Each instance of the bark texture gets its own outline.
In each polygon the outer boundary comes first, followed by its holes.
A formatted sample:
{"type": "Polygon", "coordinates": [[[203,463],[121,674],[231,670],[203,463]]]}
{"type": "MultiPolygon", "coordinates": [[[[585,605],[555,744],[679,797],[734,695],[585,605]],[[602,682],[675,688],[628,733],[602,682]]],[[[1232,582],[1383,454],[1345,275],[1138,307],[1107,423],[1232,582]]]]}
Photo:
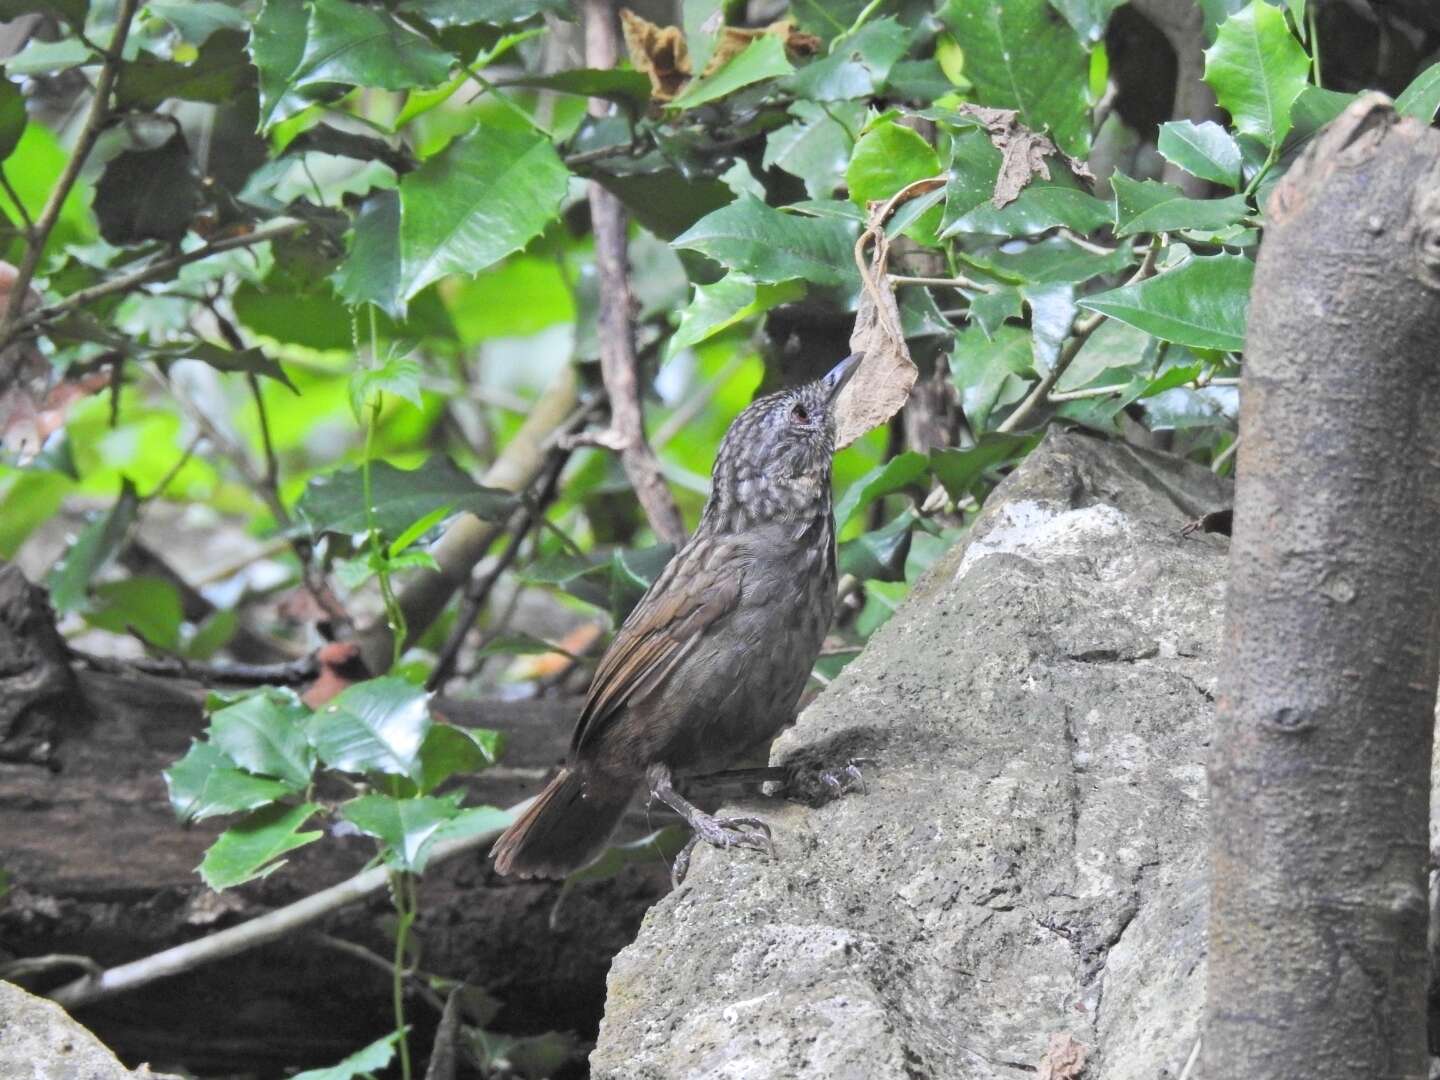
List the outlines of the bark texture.
{"type": "Polygon", "coordinates": [[[1440,620],[1440,379],[1434,346],[1440,326],[1440,134],[1397,116],[1384,98],[1369,95],[1356,103],[1311,146],[1273,195],[1254,287],[1246,355],[1231,572],[1215,746],[1209,769],[1212,800],[1210,966],[1202,1072],[1207,1078],[1424,1077],[1427,818],[1440,620]]]}

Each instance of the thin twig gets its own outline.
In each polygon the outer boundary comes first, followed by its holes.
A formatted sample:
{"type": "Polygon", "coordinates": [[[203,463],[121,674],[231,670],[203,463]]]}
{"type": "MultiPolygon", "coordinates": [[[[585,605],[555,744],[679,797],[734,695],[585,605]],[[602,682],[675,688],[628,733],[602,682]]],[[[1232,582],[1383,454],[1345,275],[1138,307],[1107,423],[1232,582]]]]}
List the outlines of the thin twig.
{"type": "Polygon", "coordinates": [[[102,657],[71,649],[70,654],[73,659],[92,669],[110,674],[127,675],[137,672],[152,676],[191,680],[206,685],[299,685],[314,679],[320,670],[315,657],[308,655],[293,661],[263,664],[251,664],[228,662],[202,662],[173,657],[137,657],[125,659],[102,657]]]}
{"type": "Polygon", "coordinates": [[[13,338],[29,289],[49,238],[58,221],[64,204],[80,175],[108,119],[110,108],[109,98],[122,62],[124,46],[140,0],[119,0],[111,42],[103,54],[103,60],[90,108],[83,127],[66,161],[64,168],[32,229],[0,327],[0,351],[13,338]]]}
{"type": "MultiPolygon", "coordinates": [[[[1046,401],[1058,382],[1090,337],[1105,320],[1106,316],[1098,311],[1074,322],[1070,335],[1065,342],[1050,370],[1021,403],[995,430],[1000,433],[1013,432],[1037,406],[1046,401]]],[[[1159,249],[1158,241],[1150,246],[1140,266],[1125,284],[1130,285],[1149,277],[1153,272],[1159,249]]]]}
{"type": "Polygon", "coordinates": [[[32,218],[18,193],[14,188],[2,164],[0,164],[0,187],[10,199],[23,223],[27,243],[33,243],[35,225],[32,218]]]}
{"type": "MultiPolygon", "coordinates": [[[[1120,394],[1130,389],[1132,384],[1127,382],[1107,384],[1074,390],[1053,392],[1047,396],[1047,403],[1058,403],[1120,394]]],[[[1202,389],[1208,386],[1233,386],[1239,384],[1239,378],[1213,378],[1205,381],[1202,376],[1189,385],[1195,389],[1202,389]]]]}
{"type": "Polygon", "coordinates": [[[78,967],[92,975],[97,976],[103,972],[103,967],[90,957],[73,954],[48,954],[42,956],[17,959],[0,966],[0,980],[13,981],[31,975],[52,971],[58,968],[78,967]]]}
{"type": "Polygon", "coordinates": [[[261,226],[247,233],[220,239],[189,252],[158,260],[130,273],[75,292],[50,305],[35,309],[13,320],[8,330],[0,334],[0,347],[10,342],[17,335],[41,323],[50,321],[63,314],[109,296],[130,292],[150,282],[167,276],[173,271],[213,255],[270,241],[296,232],[305,227],[305,222],[286,219],[261,226]]]}
{"type": "MultiPolygon", "coordinates": [[[[386,889],[390,878],[389,868],[378,865],[343,882],[247,922],[94,975],[82,977],[64,985],[48,995],[68,1011],[151,983],[277,941],[341,908],[386,889]]],[[[427,863],[432,866],[461,854],[481,849],[494,842],[504,826],[481,833],[436,844],[427,863]]],[[[526,800],[507,811],[511,821],[533,800],[526,800]]]]}
{"type": "Polygon", "coordinates": [[[551,463],[541,475],[538,490],[533,499],[526,499],[512,522],[510,542],[483,575],[472,580],[467,589],[454,626],[426,683],[427,689],[436,690],[443,686],[453,672],[461,648],[499,578],[514,561],[522,544],[555,496],[560,474],[569,456],[568,449],[558,447],[551,450],[551,463]]]}
{"type": "Polygon", "coordinates": [[[1230,444],[1214,458],[1211,468],[1214,473],[1219,474],[1225,465],[1237,451],[1240,444],[1240,439],[1238,435],[1230,444]]]}
{"type": "MultiPolygon", "coordinates": [[[[679,511],[653,450],[646,440],[638,377],[639,370],[632,311],[635,302],[629,276],[627,216],[621,200],[593,179],[587,184],[598,274],[601,371],[610,404],[610,425],[606,431],[588,440],[618,450],[622,465],[653,530],[661,540],[679,545],[687,534],[679,511]]],[[[584,0],[586,59],[591,69],[613,68],[619,49],[612,0],[584,0]]],[[[609,107],[599,99],[591,99],[591,114],[603,113],[609,107]]]]}
{"type": "MultiPolygon", "coordinates": [[[[315,932],[306,936],[309,940],[359,960],[383,972],[390,978],[394,974],[392,962],[361,945],[320,932],[315,932]]],[[[417,971],[409,970],[403,973],[410,983],[412,991],[439,1012],[444,1012],[445,1001],[425,983],[417,971]]]]}
{"type": "Polygon", "coordinates": [[[948,277],[937,277],[913,276],[890,274],[889,279],[892,285],[901,286],[907,285],[962,288],[983,292],[991,292],[991,287],[962,276],[948,277]]]}

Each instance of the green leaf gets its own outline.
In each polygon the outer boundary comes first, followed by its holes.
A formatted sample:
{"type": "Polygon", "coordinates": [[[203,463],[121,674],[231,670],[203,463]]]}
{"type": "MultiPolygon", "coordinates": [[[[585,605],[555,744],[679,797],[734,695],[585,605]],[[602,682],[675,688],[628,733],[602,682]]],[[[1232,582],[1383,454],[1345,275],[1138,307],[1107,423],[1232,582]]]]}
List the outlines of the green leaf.
{"type": "MultiPolygon", "coordinates": [[[[1001,248],[969,250],[967,255],[971,262],[992,272],[1003,280],[1026,284],[1079,283],[1100,275],[1118,273],[1131,267],[1136,261],[1135,253],[1127,246],[1122,246],[1108,254],[1098,254],[1092,250],[1083,248],[1062,236],[1049,236],[1021,247],[1013,243],[1005,243],[1001,248]]],[[[980,302],[980,297],[976,297],[971,304],[980,302]]]]}
{"type": "Polygon", "coordinates": [[[247,37],[240,28],[220,30],[209,36],[192,62],[184,64],[143,53],[133,61],[124,65],[117,80],[115,93],[120,106],[127,109],[155,109],[170,98],[216,104],[235,100],[254,85],[255,74],[245,48],[247,37]]]}
{"type": "Polygon", "coordinates": [[[148,12],[170,23],[187,43],[200,47],[216,32],[226,29],[244,31],[250,27],[245,13],[220,0],[185,0],[185,2],[150,2],[145,5],[148,12]]]}
{"type": "MultiPolygon", "coordinates": [[[[502,518],[517,505],[513,494],[478,485],[447,458],[436,456],[414,471],[403,471],[379,459],[371,463],[371,501],[374,523],[384,537],[395,538],[413,523],[443,506],[493,520],[502,518]]],[[[363,473],[358,466],[335,471],[312,478],[294,510],[313,532],[355,536],[366,532],[369,527],[363,496],[363,473]]]]}
{"type": "Polygon", "coordinates": [[[437,722],[427,734],[420,752],[420,770],[417,786],[421,794],[428,794],[450,777],[459,773],[474,773],[495,764],[503,744],[503,738],[500,733],[483,729],[471,729],[437,722]]]}
{"type": "Polygon", "coordinates": [[[1283,11],[1261,0],[1254,0],[1246,7],[1230,16],[1220,27],[1214,45],[1206,51],[1205,81],[1212,87],[1221,106],[1230,114],[1238,132],[1254,136],[1271,149],[1277,149],[1292,126],[1291,107],[1306,85],[1310,64],[1308,55],[1290,31],[1283,11]]]}
{"type": "Polygon", "coordinates": [[[1117,237],[1146,233],[1162,233],[1187,229],[1218,230],[1241,220],[1249,210],[1245,197],[1241,195],[1205,200],[1188,198],[1179,188],[1154,180],[1136,181],[1117,171],[1110,178],[1115,197],[1115,221],[1117,237]]]}
{"type": "Polygon", "coordinates": [[[952,380],[959,391],[962,408],[973,429],[979,434],[991,429],[990,416],[998,409],[1021,400],[1034,377],[1031,335],[1015,325],[1000,325],[988,334],[979,326],[967,327],[960,335],[950,357],[952,380]]]}
{"type": "Polygon", "coordinates": [[[233,609],[221,609],[213,612],[196,627],[184,643],[183,654],[188,659],[204,661],[210,659],[230,642],[239,628],[239,617],[233,609]]]}
{"type": "Polygon", "coordinates": [[[336,293],[352,305],[371,304],[394,319],[404,317],[405,303],[401,296],[400,229],[401,206],[399,192],[383,190],[373,193],[362,204],[353,224],[349,254],[336,272],[333,282],[336,293]]]}
{"type": "Polygon", "coordinates": [[[96,63],[98,57],[83,43],[71,37],[52,42],[33,37],[20,52],[5,61],[4,66],[8,74],[14,76],[28,76],[48,74],[96,63]]]}
{"type": "Polygon", "coordinates": [[[482,126],[453,142],[401,181],[400,258],[399,296],[408,300],[427,285],[450,273],[475,274],[526,245],[555,218],[567,189],[569,174],[546,134],[536,131],[482,126]]]}
{"type": "Polygon", "coordinates": [[[151,357],[164,366],[176,360],[187,359],[201,362],[221,372],[253,374],[273,379],[299,395],[299,391],[279,363],[258,347],[236,350],[228,349],[209,342],[195,341],[165,347],[151,351],[151,357]]]}
{"type": "Polygon", "coordinates": [[[840,545],[838,552],[838,566],[841,573],[850,574],[861,580],[900,581],[905,580],[905,565],[910,549],[916,515],[911,508],[879,529],[868,532],[855,539],[840,545]]]}
{"type": "Polygon", "coordinates": [[[1032,354],[1036,370],[1042,374],[1048,373],[1055,363],[1062,343],[1069,335],[1076,311],[1073,286],[1067,283],[1049,283],[1041,285],[1028,285],[1021,288],[1021,294],[1031,311],[1031,328],[1032,354]]]}
{"type": "Polygon", "coordinates": [[[60,562],[53,567],[47,577],[50,600],[56,611],[61,614],[79,609],[85,603],[91,580],[109,561],[125,540],[136,519],[140,501],[134,483],[125,478],[119,498],[108,513],[85,526],[60,562]]]}
{"type": "Polygon", "coordinates": [[[835,520],[837,529],[841,529],[862,509],[878,498],[904,489],[919,482],[929,470],[926,455],[915,452],[905,452],[872,469],[850,485],[835,507],[835,520]]]}
{"type": "Polygon", "coordinates": [[[1406,87],[1395,100],[1394,107],[1399,114],[1416,118],[1426,124],[1431,123],[1440,109],[1440,63],[1435,63],[1428,67],[1406,87]]]}
{"type": "Polygon", "coordinates": [[[572,69],[544,75],[528,74],[496,82],[499,87],[517,86],[551,90],[569,94],[603,98],[625,103],[636,109],[642,109],[649,103],[651,87],[650,78],[641,72],[625,69],[572,69]]]}
{"type": "Polygon", "coordinates": [[[303,55],[288,81],[292,90],[329,82],[391,90],[433,86],[445,81],[456,60],[382,10],[343,0],[309,0],[310,14],[303,55]]]}
{"type": "Polygon", "coordinates": [[[1089,57],[1079,40],[1046,0],[949,0],[939,12],[940,20],[955,37],[965,54],[965,75],[973,83],[975,100],[982,105],[1018,110],[1023,123],[1035,132],[1049,132],[1059,147],[1075,157],[1085,157],[1090,145],[1090,119],[1086,95],[1089,57]]]}
{"type": "Polygon", "coordinates": [[[776,167],[801,179],[811,198],[829,198],[843,179],[864,117],[865,105],[861,102],[842,102],[827,106],[803,100],[794,103],[789,111],[796,121],[769,133],[762,163],[764,168],[776,167]]]}
{"type": "Polygon", "coordinates": [[[611,565],[610,561],[596,562],[563,552],[541,558],[520,569],[519,576],[525,583],[560,588],[589,604],[601,608],[608,608],[611,593],[609,588],[611,565]]]}
{"type": "Polygon", "coordinates": [[[1102,39],[1111,14],[1127,0],[1050,0],[1051,4],[1065,17],[1082,41],[1089,45],[1093,45],[1102,39]]]}
{"type": "Polygon", "coordinates": [[[272,803],[294,790],[281,781],[256,776],[242,771],[221,750],[207,742],[193,741],[185,757],[163,772],[171,804],[181,823],[203,820],[214,816],[255,809],[272,803]]]}
{"type": "Polygon", "coordinates": [[[178,649],[183,615],[179,594],[172,582],[152,577],[137,577],[102,583],[93,587],[91,607],[86,613],[86,621],[92,625],[122,635],[133,631],[147,642],[161,649],[172,652],[178,649]]]}
{"type": "Polygon", "coordinates": [[[96,184],[94,207],[102,235],[108,243],[118,246],[149,240],[176,242],[188,232],[193,215],[201,203],[202,193],[186,141],[179,131],[159,146],[125,151],[109,161],[96,184]]]}
{"type": "Polygon", "coordinates": [[[722,98],[739,89],[764,80],[790,74],[795,71],[786,56],[784,41],[777,34],[763,34],[754,40],[742,51],[712,73],[692,80],[667,107],[676,110],[693,108],[722,98]]]}
{"type": "Polygon", "coordinates": [[[409,777],[418,783],[421,773],[419,754],[433,722],[429,708],[429,695],[422,689],[398,677],[383,677],[351,685],[315,713],[307,725],[308,734],[321,759],[327,766],[349,772],[379,772],[409,777]]]}
{"type": "Polygon", "coordinates": [[[966,449],[949,448],[933,451],[931,455],[931,468],[953,500],[959,501],[972,491],[983,478],[985,470],[992,469],[1024,454],[1038,441],[1038,436],[992,433],[982,437],[976,446],[966,449]]]}
{"type": "Polygon", "coordinates": [[[674,545],[663,543],[641,549],[616,549],[611,556],[610,592],[609,605],[617,626],[625,618],[644,593],[660,574],[674,553],[674,545]]]}
{"type": "Polygon", "coordinates": [[[508,26],[527,21],[546,13],[568,19],[572,16],[570,0],[403,0],[398,6],[399,10],[419,15],[434,26],[443,27],[481,23],[494,26],[508,26]]]}
{"type": "Polygon", "coordinates": [[[0,0],[0,20],[9,21],[30,13],[55,14],[68,23],[72,29],[83,30],[89,9],[88,0],[0,0]]]}
{"type": "Polygon", "coordinates": [[[362,422],[365,409],[380,395],[387,393],[400,397],[417,408],[422,406],[421,378],[422,372],[418,362],[401,357],[392,357],[378,367],[359,370],[352,375],[350,382],[350,401],[352,412],[358,422],[362,422]]]}
{"type": "Polygon", "coordinates": [[[1158,150],[1165,159],[1195,176],[1235,190],[1241,186],[1241,151],[1234,138],[1217,123],[1208,121],[1197,124],[1189,120],[1165,122],[1159,129],[1158,150]]]}
{"type": "Polygon", "coordinates": [[[312,802],[293,807],[274,805],[257,810],[240,823],[226,830],[208,850],[198,869],[202,878],[212,889],[219,891],[270,874],[284,865],[283,854],[316,841],[324,834],[320,831],[300,832],[300,828],[321,808],[312,802]]]}
{"type": "Polygon", "coordinates": [[[671,243],[676,247],[697,251],[758,281],[772,283],[798,279],[826,285],[852,285],[858,276],[852,254],[858,231],[854,224],[842,220],[785,214],[750,196],[744,196],[704,217],[671,243]]]}
{"type": "Polygon", "coordinates": [[[685,231],[707,214],[728,204],[733,196],[731,190],[721,181],[703,177],[687,178],[673,167],[649,172],[639,172],[617,175],[601,172],[594,178],[622,201],[638,223],[662,239],[670,239],[685,231]]]}
{"type": "MultiPolygon", "coordinates": [[[[887,199],[912,182],[941,174],[942,170],[936,150],[918,132],[887,119],[869,127],[856,145],[845,175],[852,201],[863,208],[871,201],[887,199]]],[[[941,208],[936,207],[924,214],[917,223],[906,230],[906,234],[920,243],[933,246],[941,217],[941,208]]]]}
{"type": "Polygon", "coordinates": [[[1103,379],[1107,382],[1122,381],[1153,357],[1155,341],[1149,334],[1116,320],[1106,319],[1090,336],[1056,384],[1056,390],[1065,391],[1083,388],[1103,379]]]}
{"type": "Polygon", "coordinates": [[[236,763],[250,772],[277,778],[298,789],[310,783],[316,760],[315,750],[310,744],[304,727],[311,712],[291,690],[276,688],[265,688],[215,712],[210,719],[209,739],[236,763]]]}
{"type": "Polygon", "coordinates": [[[1191,257],[1178,267],[1148,280],[1082,299],[1080,306],[1106,314],[1164,340],[1193,347],[1240,351],[1243,347],[1250,288],[1255,264],[1242,256],[1224,254],[1207,257],[1191,257]]]}
{"type": "Polygon", "coordinates": [[[692,300],[679,314],[679,325],[667,344],[666,359],[739,323],[783,303],[798,299],[805,294],[803,282],[791,281],[775,284],[758,283],[742,274],[732,271],[719,281],[709,285],[696,285],[692,300]]]}
{"type": "Polygon", "coordinates": [[[831,102],[870,97],[879,93],[885,86],[909,49],[911,32],[894,18],[889,16],[869,21],[855,34],[835,41],[829,55],[811,62],[786,81],[785,88],[798,98],[819,102],[831,102]]]}
{"type": "Polygon", "coordinates": [[[27,121],[27,114],[23,96],[18,87],[7,79],[0,77],[0,162],[11,155],[23,134],[27,121]]]}
{"type": "Polygon", "coordinates": [[[365,795],[344,804],[340,810],[340,816],[355,825],[362,833],[376,838],[384,845],[386,862],[396,868],[419,873],[425,868],[420,851],[441,825],[455,817],[460,810],[457,804],[460,794],[442,798],[426,797],[398,798],[382,794],[365,795]]]}
{"type": "Polygon", "coordinates": [[[1003,156],[984,132],[973,130],[958,133],[952,141],[951,169],[945,196],[946,202],[940,235],[946,237],[960,233],[996,235],[1009,237],[1041,232],[1062,225],[1084,235],[1112,221],[1111,207],[1084,190],[1062,162],[1049,161],[1051,178],[1035,177],[1014,200],[997,209],[992,200],[1003,156]]]}
{"type": "Polygon", "coordinates": [[[334,1066],[326,1068],[307,1070],[294,1075],[290,1080],[353,1080],[357,1077],[369,1075],[389,1066],[395,1054],[395,1045],[402,1035],[402,1031],[392,1031],[352,1054],[334,1066]]]}
{"type": "Polygon", "coordinates": [[[259,93],[259,130],[265,131],[275,124],[296,114],[308,106],[309,100],[294,91],[293,76],[305,53],[309,16],[306,5],[290,0],[265,0],[251,31],[250,54],[258,73],[259,93]]]}

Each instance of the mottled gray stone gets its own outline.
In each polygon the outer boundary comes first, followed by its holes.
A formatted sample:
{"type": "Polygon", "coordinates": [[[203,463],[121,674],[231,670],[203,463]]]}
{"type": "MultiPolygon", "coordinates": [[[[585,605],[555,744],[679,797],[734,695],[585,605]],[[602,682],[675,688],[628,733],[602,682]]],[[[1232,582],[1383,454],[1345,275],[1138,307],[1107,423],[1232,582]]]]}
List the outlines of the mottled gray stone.
{"type": "Polygon", "coordinates": [[[1228,485],[1200,467],[1077,434],[1053,433],[991,497],[971,534],[918,582],[904,606],[774,747],[773,761],[834,764],[865,757],[868,788],[816,809],[792,803],[745,804],[772,823],[780,858],[701,850],[685,884],[650,911],[637,940],[614,960],[593,1071],[596,1080],[901,1080],[1020,1077],[1039,1067],[1050,1036],[1064,1033],[1091,1047],[1088,1079],[1145,1080],[1177,1076],[1194,1044],[1203,994],[1205,773],[1229,541],[1214,535],[1181,536],[1187,520],[1229,503],[1228,485]]]}
{"type": "Polygon", "coordinates": [[[0,1080],[133,1080],[137,1077],[172,1080],[143,1066],[133,1072],[123,1066],[103,1043],[52,1001],[32,995],[11,983],[0,981],[0,1080]]]}

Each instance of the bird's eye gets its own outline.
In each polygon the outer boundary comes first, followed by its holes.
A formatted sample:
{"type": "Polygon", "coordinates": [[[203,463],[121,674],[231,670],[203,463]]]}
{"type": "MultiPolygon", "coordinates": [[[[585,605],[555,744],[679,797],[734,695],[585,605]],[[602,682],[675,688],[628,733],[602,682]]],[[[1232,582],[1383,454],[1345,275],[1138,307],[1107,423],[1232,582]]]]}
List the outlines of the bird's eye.
{"type": "Polygon", "coordinates": [[[802,423],[808,422],[809,418],[808,411],[802,403],[796,402],[792,407],[790,415],[793,422],[802,423]]]}

